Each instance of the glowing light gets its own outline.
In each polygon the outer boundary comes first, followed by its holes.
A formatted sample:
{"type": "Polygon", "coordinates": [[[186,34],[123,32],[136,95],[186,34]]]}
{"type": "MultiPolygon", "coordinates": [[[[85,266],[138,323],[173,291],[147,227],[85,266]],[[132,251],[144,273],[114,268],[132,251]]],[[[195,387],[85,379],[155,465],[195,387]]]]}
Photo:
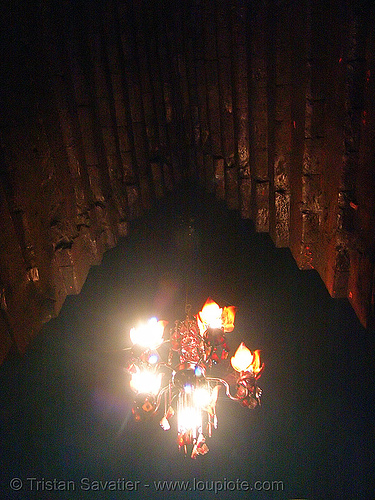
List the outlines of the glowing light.
{"type": "Polygon", "coordinates": [[[256,385],[264,366],[260,360],[260,351],[251,352],[242,341],[231,361],[231,365],[236,370],[237,388],[235,395],[231,393],[233,387],[223,378],[210,376],[210,369],[222,360],[227,359],[229,349],[225,333],[233,331],[236,308],[232,306],[222,308],[209,297],[201,311],[191,319],[189,314],[190,307],[186,306],[187,317],[182,321],[176,321],[174,329],[171,329],[169,340],[164,340],[164,329],[167,322],[153,318],[131,329],[130,336],[132,342],[137,347],[132,349],[131,358],[127,370],[131,377],[130,387],[136,394],[132,411],[135,420],[139,421],[157,413],[164,407],[164,411],[159,424],[166,432],[171,429],[171,418],[175,415],[177,427],[177,441],[179,449],[186,454],[191,452],[191,459],[208,452],[206,437],[211,437],[213,429],[217,428],[216,406],[220,388],[224,386],[227,397],[251,409],[259,406],[262,391],[256,385]],[[167,358],[166,342],[170,343],[167,358]]]}
{"type": "Polygon", "coordinates": [[[163,341],[163,337],[164,329],[167,323],[166,321],[160,320],[159,321],[155,318],[151,318],[146,324],[141,324],[136,328],[133,327],[130,331],[130,336],[132,343],[151,349],[155,349],[161,345],[163,341]]]}
{"type": "Polygon", "coordinates": [[[208,388],[204,387],[198,387],[194,392],[194,403],[196,406],[200,408],[204,408],[209,406],[211,402],[211,392],[208,388]]]}
{"type": "Polygon", "coordinates": [[[254,354],[254,359],[252,365],[252,369],[254,373],[254,374],[258,374],[263,368],[263,364],[261,367],[260,360],[260,352],[259,350],[255,350],[253,354],[254,354]]]}
{"type": "Polygon", "coordinates": [[[182,406],[178,411],[178,429],[179,433],[185,433],[191,431],[195,438],[197,434],[202,425],[202,419],[201,410],[194,406],[182,406]]]}
{"type": "Polygon", "coordinates": [[[156,364],[159,359],[158,355],[155,353],[154,353],[149,356],[148,361],[151,364],[156,364]]]}
{"type": "Polygon", "coordinates": [[[197,321],[201,335],[209,328],[219,329],[223,329],[225,333],[233,331],[234,327],[234,322],[236,309],[234,306],[224,307],[224,309],[220,308],[218,304],[210,298],[208,298],[205,303],[202,309],[197,316],[197,321]]]}
{"type": "Polygon", "coordinates": [[[236,307],[234,306],[230,306],[228,307],[224,307],[222,315],[222,325],[225,333],[233,331],[234,327],[234,322],[236,311],[236,307]]]}
{"type": "Polygon", "coordinates": [[[217,303],[210,298],[208,298],[205,303],[201,311],[197,314],[197,319],[200,331],[202,335],[206,331],[208,327],[215,328],[222,328],[222,322],[221,318],[223,310],[219,307],[217,303]]]}
{"type": "Polygon", "coordinates": [[[192,386],[190,384],[186,384],[185,386],[184,384],[184,390],[186,394],[191,394],[192,390],[192,386]]]}
{"type": "Polygon", "coordinates": [[[166,430],[170,430],[170,425],[168,420],[165,416],[161,419],[160,423],[160,427],[161,426],[163,430],[168,431],[166,430]]]}
{"type": "Polygon", "coordinates": [[[153,372],[148,370],[140,370],[137,366],[137,370],[133,373],[130,381],[130,385],[132,389],[137,393],[144,394],[149,394],[156,395],[160,389],[161,383],[162,374],[161,373],[157,375],[153,372]]]}
{"type": "Polygon", "coordinates": [[[255,350],[253,354],[245,345],[242,341],[235,354],[231,359],[231,363],[233,368],[238,372],[247,371],[252,371],[256,375],[263,369],[263,365],[261,365],[260,360],[260,350],[255,350]]]}
{"type": "Polygon", "coordinates": [[[231,359],[231,364],[234,369],[239,372],[246,371],[250,368],[253,361],[253,355],[250,350],[244,345],[243,341],[238,348],[235,354],[231,359]]]}

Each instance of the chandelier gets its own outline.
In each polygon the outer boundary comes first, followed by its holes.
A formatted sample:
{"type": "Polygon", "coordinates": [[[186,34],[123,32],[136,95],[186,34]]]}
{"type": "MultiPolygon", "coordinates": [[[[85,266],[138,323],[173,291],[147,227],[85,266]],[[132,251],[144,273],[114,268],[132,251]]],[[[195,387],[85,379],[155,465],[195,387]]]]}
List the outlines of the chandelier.
{"type": "Polygon", "coordinates": [[[250,409],[259,407],[262,390],[256,385],[264,366],[260,361],[259,350],[252,352],[242,342],[230,360],[232,371],[230,379],[234,377],[234,389],[226,379],[210,375],[211,369],[228,358],[229,350],[226,338],[226,333],[233,331],[236,308],[232,306],[222,308],[209,297],[201,311],[191,319],[190,314],[190,306],[186,306],[186,318],[182,321],[176,321],[174,328],[170,329],[169,338],[164,338],[167,322],[153,318],[146,323],[131,329],[132,357],[127,369],[131,376],[130,385],[135,394],[134,404],[132,410],[135,420],[139,421],[157,414],[161,417],[160,424],[163,430],[170,431],[173,416],[177,426],[177,441],[179,449],[193,458],[205,454],[209,451],[206,440],[212,435],[212,430],[218,427],[216,405],[220,388],[224,388],[227,397],[250,409]]]}

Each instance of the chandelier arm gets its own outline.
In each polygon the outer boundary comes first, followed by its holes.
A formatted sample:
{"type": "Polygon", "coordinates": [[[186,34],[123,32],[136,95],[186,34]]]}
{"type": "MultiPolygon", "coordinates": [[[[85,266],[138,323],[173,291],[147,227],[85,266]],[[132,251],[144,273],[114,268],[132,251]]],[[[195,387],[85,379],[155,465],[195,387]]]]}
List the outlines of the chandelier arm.
{"type": "Polygon", "coordinates": [[[240,401],[240,398],[236,397],[231,395],[230,391],[230,387],[228,383],[223,379],[216,377],[206,377],[206,380],[211,381],[215,381],[221,383],[225,388],[226,394],[231,400],[236,401],[240,401]]]}
{"type": "Polygon", "coordinates": [[[171,404],[172,404],[174,400],[178,397],[178,393],[177,393],[173,395],[171,399],[171,404]]]}
{"type": "Polygon", "coordinates": [[[216,406],[220,388],[223,385],[227,397],[250,409],[259,406],[262,392],[256,383],[265,366],[260,363],[260,351],[251,352],[242,341],[230,363],[236,371],[236,382],[221,372],[217,373],[228,378],[229,382],[223,378],[206,376],[207,371],[214,365],[227,358],[229,350],[224,334],[233,330],[236,308],[232,306],[221,308],[211,298],[207,299],[201,311],[190,319],[191,307],[188,301],[189,283],[187,279],[185,310],[186,318],[182,321],[175,320],[175,327],[170,329],[170,339],[164,339],[164,329],[167,322],[150,319],[148,330],[139,330],[131,329],[130,336],[134,346],[121,349],[132,353],[132,357],[128,370],[131,376],[130,387],[137,394],[132,411],[136,421],[153,416],[164,409],[164,415],[159,422],[163,430],[170,430],[170,418],[177,414],[177,424],[178,446],[186,452],[188,445],[192,445],[191,458],[208,453],[205,433],[211,438],[212,428],[217,428],[216,406]],[[164,345],[165,349],[160,352],[158,348],[164,345]],[[231,394],[232,387],[236,394],[231,394]]]}
{"type": "Polygon", "coordinates": [[[156,367],[157,369],[162,366],[167,368],[171,370],[172,371],[174,371],[174,369],[169,365],[165,362],[161,362],[157,363],[156,367]]]}
{"type": "Polygon", "coordinates": [[[150,414],[152,415],[156,414],[160,406],[162,397],[165,392],[169,389],[169,383],[168,385],[163,388],[163,389],[159,391],[156,402],[156,405],[153,412],[150,414]]]}

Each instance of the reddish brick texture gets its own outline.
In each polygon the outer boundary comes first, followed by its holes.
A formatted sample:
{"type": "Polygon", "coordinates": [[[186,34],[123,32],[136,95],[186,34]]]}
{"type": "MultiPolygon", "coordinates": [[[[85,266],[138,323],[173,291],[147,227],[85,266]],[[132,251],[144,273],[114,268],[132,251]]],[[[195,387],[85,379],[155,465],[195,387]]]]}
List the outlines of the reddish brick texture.
{"type": "Polygon", "coordinates": [[[45,322],[58,314],[67,295],[79,293],[92,265],[100,264],[104,252],[128,234],[130,221],[141,216],[183,180],[192,179],[242,217],[253,221],[255,231],[269,233],[276,247],[289,247],[299,269],[316,269],[332,297],[348,298],[365,328],[374,325],[375,120],[374,9],[372,2],[348,0],[279,2],[235,0],[137,1],[111,0],[95,2],[25,3],[17,0],[8,8],[4,6],[0,22],[3,35],[0,130],[1,145],[0,174],[0,223],[2,234],[0,249],[0,363],[13,347],[22,353],[45,322]]]}

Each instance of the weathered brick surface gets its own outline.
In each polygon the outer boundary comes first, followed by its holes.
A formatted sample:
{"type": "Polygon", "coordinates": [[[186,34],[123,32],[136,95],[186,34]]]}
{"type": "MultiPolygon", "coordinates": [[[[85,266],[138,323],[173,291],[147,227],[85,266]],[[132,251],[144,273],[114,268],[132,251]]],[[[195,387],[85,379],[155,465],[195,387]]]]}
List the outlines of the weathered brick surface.
{"type": "Polygon", "coordinates": [[[225,198],[225,162],[223,158],[215,158],[214,160],[215,182],[216,185],[215,190],[216,195],[218,199],[220,199],[224,200],[225,198]]]}
{"type": "Polygon", "coordinates": [[[271,195],[273,198],[274,206],[273,210],[275,223],[269,230],[276,246],[284,247],[289,245],[290,222],[290,174],[291,152],[291,129],[292,125],[291,116],[291,35],[287,20],[290,16],[290,10],[284,7],[276,14],[274,22],[275,32],[273,43],[274,61],[275,67],[272,71],[274,77],[269,89],[273,94],[273,102],[271,118],[274,122],[273,129],[273,136],[272,153],[269,159],[270,174],[273,178],[271,195]]]}
{"type": "Polygon", "coordinates": [[[254,185],[255,192],[254,196],[255,200],[255,205],[256,209],[254,218],[255,228],[257,232],[268,232],[269,228],[269,181],[263,182],[255,182],[254,185]]]}
{"type": "Polygon", "coordinates": [[[267,29],[267,12],[266,3],[262,3],[250,10],[251,35],[250,42],[250,59],[251,63],[250,70],[249,94],[250,106],[249,116],[250,124],[250,157],[251,175],[253,180],[252,195],[252,217],[254,221],[256,232],[269,232],[269,199],[268,144],[268,104],[267,81],[267,58],[268,50],[267,29]]]}
{"type": "Polygon", "coordinates": [[[222,155],[221,134],[220,106],[219,101],[219,88],[218,65],[217,38],[217,28],[215,6],[215,2],[205,2],[203,12],[203,40],[204,54],[205,76],[205,83],[207,91],[207,107],[209,124],[210,142],[211,152],[213,156],[217,156],[222,155]]]}
{"type": "MultiPolygon", "coordinates": [[[[349,191],[348,207],[349,215],[346,227],[351,228],[354,236],[351,240],[350,263],[350,271],[348,287],[348,298],[362,323],[370,328],[374,328],[374,294],[375,279],[374,266],[375,244],[375,186],[374,163],[375,137],[375,88],[374,84],[375,70],[375,38],[369,19],[366,27],[368,31],[362,32],[361,39],[363,46],[363,61],[361,60],[362,69],[360,71],[364,77],[363,85],[358,87],[363,89],[362,97],[356,90],[356,85],[352,84],[351,93],[355,102],[355,107],[361,109],[360,118],[360,125],[358,152],[358,166],[355,176],[355,189],[349,191]]],[[[358,30],[363,25],[363,21],[356,24],[358,30]]],[[[353,60],[355,53],[351,52],[353,60]]]]}
{"type": "Polygon", "coordinates": [[[68,293],[79,293],[91,265],[100,263],[104,252],[129,232],[129,221],[146,213],[152,204],[187,178],[193,178],[245,218],[253,219],[256,231],[268,231],[277,246],[289,246],[300,269],[317,269],[332,297],[348,297],[364,326],[373,324],[374,314],[374,73],[374,7],[371,2],[294,0],[289,2],[231,0],[106,2],[91,3],[86,16],[81,16],[82,3],[71,2],[26,6],[15,0],[18,17],[6,12],[0,20],[6,44],[2,64],[0,132],[2,149],[0,226],[6,237],[0,245],[1,360],[13,345],[23,352],[41,325],[59,312],[68,293]]]}
{"type": "Polygon", "coordinates": [[[230,20],[228,2],[222,0],[217,2],[216,18],[217,26],[217,45],[218,69],[220,108],[221,140],[221,153],[224,159],[225,166],[230,167],[234,166],[235,150],[234,125],[233,112],[232,79],[232,72],[230,26],[230,20]]]}

